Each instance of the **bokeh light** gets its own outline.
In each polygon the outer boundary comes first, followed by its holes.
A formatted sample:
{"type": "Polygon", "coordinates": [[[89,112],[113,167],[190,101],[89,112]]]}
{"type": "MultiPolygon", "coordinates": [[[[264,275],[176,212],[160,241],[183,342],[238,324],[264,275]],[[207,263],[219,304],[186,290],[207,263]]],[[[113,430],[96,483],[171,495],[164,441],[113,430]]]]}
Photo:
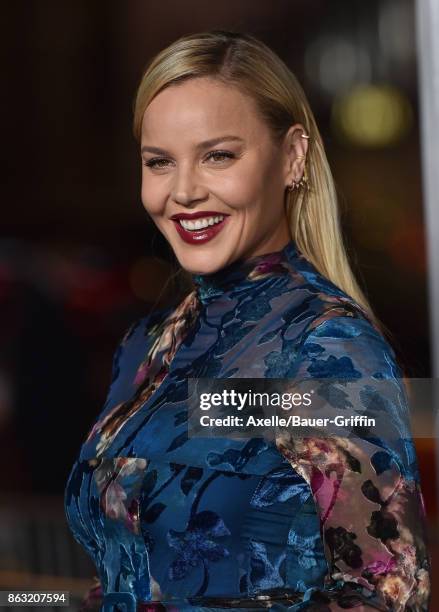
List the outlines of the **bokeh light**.
{"type": "Polygon", "coordinates": [[[331,118],[333,131],[342,142],[362,147],[374,147],[378,148],[392,146],[401,141],[411,129],[413,121],[413,114],[409,100],[400,90],[387,84],[379,85],[368,85],[362,84],[354,87],[345,93],[335,98],[333,105],[331,118]]]}
{"type": "Polygon", "coordinates": [[[371,60],[366,49],[345,37],[338,35],[328,35],[318,38],[309,45],[306,51],[304,60],[307,77],[314,86],[331,97],[349,88],[357,82],[367,82],[371,76],[371,60]]]}

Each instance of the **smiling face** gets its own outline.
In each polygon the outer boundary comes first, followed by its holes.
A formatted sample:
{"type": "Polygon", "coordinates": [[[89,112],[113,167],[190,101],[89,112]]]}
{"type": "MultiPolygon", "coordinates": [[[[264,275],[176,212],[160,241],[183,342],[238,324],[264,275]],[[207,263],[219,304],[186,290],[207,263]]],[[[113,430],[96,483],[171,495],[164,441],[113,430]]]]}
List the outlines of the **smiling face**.
{"type": "Polygon", "coordinates": [[[142,124],[141,148],[142,162],[142,201],[146,210],[170,244],[181,266],[191,273],[208,274],[215,272],[237,260],[282,249],[290,239],[284,204],[286,186],[297,174],[291,174],[291,163],[294,158],[294,151],[286,140],[282,148],[274,142],[268,127],[259,114],[252,99],[233,87],[228,87],[210,77],[192,79],[165,89],[154,98],[145,111],[142,124]]]}

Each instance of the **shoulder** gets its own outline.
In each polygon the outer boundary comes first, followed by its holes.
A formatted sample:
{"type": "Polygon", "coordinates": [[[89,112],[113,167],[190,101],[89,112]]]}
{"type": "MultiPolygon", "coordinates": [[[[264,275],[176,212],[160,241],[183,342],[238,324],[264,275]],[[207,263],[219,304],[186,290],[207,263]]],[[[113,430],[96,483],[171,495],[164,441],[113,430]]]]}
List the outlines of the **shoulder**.
{"type": "Polygon", "coordinates": [[[302,336],[298,356],[298,367],[306,367],[308,374],[318,378],[339,377],[371,377],[375,379],[402,378],[403,374],[396,358],[393,348],[380,331],[371,322],[359,307],[354,303],[334,308],[326,306],[311,322],[302,336]]]}
{"type": "MultiPolygon", "coordinates": [[[[302,255],[296,255],[287,263],[290,279],[289,286],[291,290],[289,294],[291,307],[297,309],[302,313],[301,318],[307,321],[306,329],[311,330],[326,320],[337,316],[357,318],[361,318],[369,322],[371,326],[376,327],[368,312],[349,295],[321,273],[302,255]],[[300,295],[300,303],[298,307],[297,293],[300,295]]],[[[381,334],[380,329],[376,331],[381,334]]]]}
{"type": "MultiPolygon", "coordinates": [[[[291,274],[294,279],[294,283],[301,291],[303,298],[306,322],[300,335],[298,356],[300,360],[312,361],[317,371],[317,364],[327,361],[327,369],[332,365],[335,371],[337,367],[337,360],[343,359],[342,363],[346,364],[349,360],[369,376],[382,370],[383,376],[402,376],[393,348],[365,309],[350,296],[323,275],[303,256],[299,254],[291,262],[291,274]]],[[[334,371],[334,377],[338,374],[334,371]]]]}
{"type": "MultiPolygon", "coordinates": [[[[403,473],[414,480],[419,478],[410,424],[410,405],[408,391],[403,372],[396,358],[394,350],[381,333],[359,312],[354,314],[349,311],[343,312],[327,311],[311,322],[301,339],[294,366],[293,376],[298,384],[303,382],[308,390],[307,381],[312,381],[312,388],[317,390],[317,397],[327,402],[330,410],[335,410],[337,415],[351,416],[361,415],[377,419],[377,426],[365,431],[366,439],[384,449],[394,448],[392,452],[400,455],[399,465],[403,473]]],[[[361,428],[353,433],[361,438],[361,428]]]]}

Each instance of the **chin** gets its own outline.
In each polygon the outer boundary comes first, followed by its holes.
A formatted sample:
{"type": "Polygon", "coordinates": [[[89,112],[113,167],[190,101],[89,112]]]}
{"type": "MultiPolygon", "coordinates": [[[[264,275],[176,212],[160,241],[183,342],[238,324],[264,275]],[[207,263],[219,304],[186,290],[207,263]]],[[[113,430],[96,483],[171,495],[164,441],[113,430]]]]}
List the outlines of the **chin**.
{"type": "Polygon", "coordinates": [[[198,275],[209,275],[221,270],[224,266],[220,265],[208,264],[202,264],[198,265],[194,262],[187,263],[180,262],[180,264],[188,273],[198,275]]]}
{"type": "Polygon", "coordinates": [[[188,272],[192,274],[199,274],[203,275],[212,274],[224,268],[227,264],[227,260],[221,259],[221,260],[212,253],[208,253],[205,251],[203,252],[186,253],[182,254],[176,253],[177,258],[182,268],[183,268],[188,272]]]}

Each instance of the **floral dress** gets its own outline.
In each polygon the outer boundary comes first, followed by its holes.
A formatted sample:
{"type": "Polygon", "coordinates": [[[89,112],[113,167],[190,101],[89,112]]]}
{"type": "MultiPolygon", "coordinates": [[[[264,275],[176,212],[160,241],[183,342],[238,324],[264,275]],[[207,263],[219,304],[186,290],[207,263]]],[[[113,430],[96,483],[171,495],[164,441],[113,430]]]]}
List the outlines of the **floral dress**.
{"type": "Polygon", "coordinates": [[[318,272],[291,241],[280,251],[235,262],[216,274],[194,276],[195,290],[176,308],[157,311],[132,324],[114,355],[112,380],[106,402],[81,447],[65,488],[65,510],[70,529],[95,562],[98,580],[83,602],[83,609],[148,610],[208,610],[253,609],[325,611],[345,609],[396,611],[427,611],[429,596],[429,565],[424,536],[424,509],[403,381],[391,347],[358,304],[318,272]],[[347,436],[296,438],[284,431],[270,441],[261,436],[247,439],[191,437],[188,433],[188,378],[261,378],[330,380],[333,376],[347,379],[342,392],[328,394],[328,403],[343,408],[348,403],[361,413],[373,400],[397,432],[388,439],[353,431],[347,436]],[[380,397],[378,380],[391,383],[391,395],[380,397]]]}

